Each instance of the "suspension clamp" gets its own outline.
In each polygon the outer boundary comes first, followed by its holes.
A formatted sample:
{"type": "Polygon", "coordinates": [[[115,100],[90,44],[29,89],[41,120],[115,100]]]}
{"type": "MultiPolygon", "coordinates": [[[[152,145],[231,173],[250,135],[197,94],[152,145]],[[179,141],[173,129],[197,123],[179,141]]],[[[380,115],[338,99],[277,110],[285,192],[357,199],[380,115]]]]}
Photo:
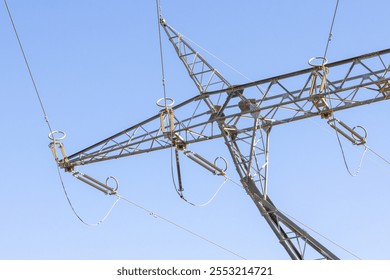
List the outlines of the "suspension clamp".
{"type": "Polygon", "coordinates": [[[332,115],[332,111],[325,99],[325,96],[321,93],[323,93],[327,85],[327,76],[330,70],[325,66],[328,62],[325,57],[314,57],[309,60],[308,65],[315,67],[315,71],[313,71],[312,76],[312,81],[309,93],[313,104],[316,108],[320,114],[322,118],[329,119],[332,115]],[[322,76],[321,83],[318,87],[317,82],[317,78],[320,74],[322,71],[322,76]]]}
{"type": "Polygon", "coordinates": [[[172,134],[174,133],[174,124],[175,120],[174,115],[174,110],[171,108],[174,104],[174,100],[171,98],[165,97],[156,101],[156,105],[163,108],[160,112],[160,128],[164,136],[168,138],[172,138],[172,134]],[[168,124],[165,123],[166,119],[168,119],[168,124]]]}
{"type": "Polygon", "coordinates": [[[65,151],[64,146],[60,140],[63,140],[66,136],[65,132],[61,131],[51,131],[48,136],[51,141],[52,139],[52,142],[48,145],[51,150],[55,160],[59,166],[65,170],[67,172],[71,172],[74,170],[74,166],[73,166],[69,164],[69,160],[67,156],[65,151]],[[57,146],[60,150],[61,154],[63,158],[61,159],[58,158],[57,149],[56,151],[57,146]]]}

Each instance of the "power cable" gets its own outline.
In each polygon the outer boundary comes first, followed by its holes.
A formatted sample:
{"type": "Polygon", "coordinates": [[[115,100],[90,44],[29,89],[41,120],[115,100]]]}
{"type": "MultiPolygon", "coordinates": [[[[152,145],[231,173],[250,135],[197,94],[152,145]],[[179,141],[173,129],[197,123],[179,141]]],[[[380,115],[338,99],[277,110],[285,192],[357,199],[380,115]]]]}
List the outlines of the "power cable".
{"type": "Polygon", "coordinates": [[[323,58],[324,58],[323,62],[325,61],[329,46],[330,43],[332,39],[333,34],[333,30],[334,24],[336,17],[339,4],[339,0],[337,0],[336,5],[335,7],[333,16],[332,21],[330,28],[329,34],[325,50],[323,58]]]}
{"type": "Polygon", "coordinates": [[[277,210],[279,211],[290,218],[291,219],[295,221],[321,237],[325,239],[333,244],[346,252],[351,255],[360,260],[363,259],[358,256],[345,248],[334,241],[328,238],[322,234],[305,224],[295,218],[294,217],[279,209],[277,210]]]}
{"type": "MultiPolygon", "coordinates": [[[[380,159],[386,163],[390,165],[390,161],[388,160],[380,154],[365,144],[364,143],[365,148],[369,151],[371,152],[380,159]]],[[[309,120],[323,130],[333,135],[334,134],[327,129],[326,129],[324,125],[320,124],[312,119],[313,118],[309,118],[309,120]]],[[[369,157],[368,157],[371,161],[373,159],[369,157]]],[[[357,149],[357,146],[353,146],[356,147],[357,149]]],[[[375,162],[374,160],[373,162],[375,162]]]]}
{"type": "Polygon", "coordinates": [[[390,161],[386,159],[378,153],[376,152],[372,149],[366,145],[365,144],[365,148],[369,150],[370,151],[379,158],[381,159],[386,163],[390,165],[390,161]]]}
{"type": "Polygon", "coordinates": [[[117,198],[105,215],[96,223],[89,223],[84,220],[77,212],[74,207],[69,197],[65,187],[61,173],[59,168],[57,168],[59,176],[65,195],[70,206],[72,210],[75,215],[83,224],[91,227],[95,227],[99,225],[105,221],[109,216],[114,208],[120,200],[124,201],[148,213],[152,216],[160,219],[180,229],[185,231],[190,234],[207,242],[223,250],[244,260],[247,259],[242,256],[213,241],[212,241],[205,237],[185,227],[180,225],[177,223],[154,212],[139,204],[134,202],[127,198],[121,195],[116,193],[115,195],[117,198]]]}
{"type": "Polygon", "coordinates": [[[162,83],[164,98],[164,104],[166,109],[167,107],[167,98],[165,80],[165,71],[164,66],[163,49],[161,31],[161,27],[160,22],[162,19],[162,15],[160,3],[160,0],[156,0],[157,20],[158,27],[159,43],[160,55],[161,71],[162,79],[162,83]]]}
{"type": "MultiPolygon", "coordinates": [[[[336,134],[338,142],[342,155],[344,164],[348,173],[353,177],[356,177],[360,171],[363,164],[363,161],[366,153],[368,149],[369,148],[365,145],[364,144],[365,148],[362,154],[358,167],[355,172],[351,172],[351,171],[347,162],[346,157],[343,146],[338,132],[336,128],[336,134]]],[[[335,128],[337,126],[336,123],[336,121],[334,121],[335,128]]]]}
{"type": "MultiPolygon", "coordinates": [[[[295,218],[284,211],[283,211],[278,208],[277,211],[281,212],[282,213],[298,223],[305,227],[309,230],[315,233],[321,237],[325,239],[343,250],[353,256],[358,259],[362,259],[360,257],[348,250],[344,247],[327,237],[314,229],[295,218]]],[[[230,181],[238,186],[242,187],[242,185],[234,180],[230,178],[226,178],[230,181]]]]}
{"type": "MultiPolygon", "coordinates": [[[[219,193],[222,188],[229,179],[226,175],[224,175],[225,179],[222,183],[217,189],[214,193],[206,202],[199,204],[194,203],[190,201],[185,197],[183,193],[177,186],[177,185],[174,173],[173,154],[173,149],[175,148],[172,148],[171,151],[171,176],[174,188],[179,197],[184,201],[189,204],[196,207],[204,207],[210,204],[216,197],[219,193]]],[[[180,173],[178,172],[178,176],[181,176],[180,173]]]]}
{"type": "Polygon", "coordinates": [[[14,22],[13,17],[6,0],[4,0],[4,3],[6,7],[12,26],[19,45],[19,47],[23,56],[24,60],[26,66],[32,83],[38,100],[46,123],[51,134],[53,132],[43,103],[37,86],[31,69],[26,55],[22,44],[14,22]]]}
{"type": "Polygon", "coordinates": [[[240,258],[240,259],[247,260],[244,257],[230,250],[225,247],[220,245],[197,233],[185,227],[180,225],[175,222],[160,215],[156,213],[151,211],[143,206],[140,205],[118,194],[117,195],[118,197],[124,201],[148,213],[152,216],[156,218],[158,218],[186,232],[207,242],[225,251],[240,258]]]}
{"type": "MultiPolygon", "coordinates": [[[[195,45],[206,53],[220,62],[241,76],[245,79],[250,82],[253,82],[254,80],[250,78],[231,65],[226,62],[208,50],[200,45],[196,42],[187,36],[181,33],[180,34],[181,36],[186,39],[190,42],[195,45]]],[[[261,104],[264,99],[266,95],[262,89],[257,85],[255,85],[256,87],[261,93],[263,95],[263,99],[260,100],[259,104],[261,104]]],[[[176,33],[180,33],[172,27],[169,28],[172,28],[176,33]]]]}
{"type": "Polygon", "coordinates": [[[117,200],[115,201],[107,212],[98,222],[94,223],[89,223],[85,221],[86,220],[82,218],[75,209],[71,201],[66,189],[60,170],[58,166],[57,167],[58,175],[60,179],[61,184],[66,198],[69,205],[71,209],[74,214],[84,225],[92,227],[95,227],[103,223],[109,216],[116,205],[120,199],[120,197],[117,197],[117,200]]]}

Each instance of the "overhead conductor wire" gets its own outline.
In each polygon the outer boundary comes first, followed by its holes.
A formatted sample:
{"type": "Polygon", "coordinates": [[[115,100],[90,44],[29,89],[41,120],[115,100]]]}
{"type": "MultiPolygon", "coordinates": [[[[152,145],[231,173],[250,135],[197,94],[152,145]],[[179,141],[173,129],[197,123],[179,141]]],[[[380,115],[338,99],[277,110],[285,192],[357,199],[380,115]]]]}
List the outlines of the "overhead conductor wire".
{"type": "Polygon", "coordinates": [[[365,148],[372,152],[374,154],[379,158],[385,162],[386,163],[390,165],[390,161],[385,158],[378,153],[376,152],[372,149],[366,145],[365,144],[365,148]]]}
{"type": "Polygon", "coordinates": [[[333,16],[332,21],[330,28],[329,34],[323,58],[324,57],[325,59],[328,51],[329,45],[332,39],[333,34],[333,30],[334,24],[337,14],[339,4],[339,0],[337,0],[336,5],[335,7],[333,16]]]}
{"type": "MultiPolygon", "coordinates": [[[[225,179],[222,183],[216,190],[212,196],[205,202],[200,204],[197,204],[188,200],[179,189],[176,182],[175,177],[173,170],[174,170],[173,163],[173,153],[171,149],[171,176],[174,187],[176,192],[182,200],[191,205],[197,207],[203,207],[209,205],[215,198],[219,193],[222,188],[228,180],[232,181],[230,178],[225,175],[224,174],[225,179]]],[[[179,186],[181,183],[180,181],[179,186]]],[[[243,186],[239,185],[240,186],[242,187],[243,186]]]]}
{"type": "Polygon", "coordinates": [[[163,48],[161,32],[160,20],[162,20],[162,13],[160,5],[160,0],[156,0],[157,18],[158,29],[159,41],[160,57],[161,67],[162,83],[164,98],[164,104],[166,109],[167,107],[167,98],[165,80],[165,72],[164,65],[163,52],[163,48]]]}
{"type": "Polygon", "coordinates": [[[326,240],[330,242],[344,251],[357,259],[361,260],[363,258],[361,258],[357,255],[347,249],[329,238],[320,233],[314,229],[303,223],[287,213],[279,209],[277,210],[279,211],[298,223],[305,227],[309,230],[315,233],[326,240]]]}
{"type": "Polygon", "coordinates": [[[126,198],[119,195],[117,195],[119,198],[136,207],[148,213],[152,216],[156,218],[158,218],[186,232],[207,242],[225,251],[240,258],[241,259],[245,260],[246,258],[214,242],[195,232],[172,221],[156,213],[151,211],[144,207],[126,198]]]}
{"type": "Polygon", "coordinates": [[[4,0],[4,3],[6,7],[12,26],[16,37],[18,42],[19,47],[23,56],[24,60],[26,66],[32,83],[38,100],[46,123],[51,134],[53,132],[45,109],[39,92],[34,78],[29,64],[23,47],[18,33],[15,24],[10,10],[6,0],[4,0]]]}

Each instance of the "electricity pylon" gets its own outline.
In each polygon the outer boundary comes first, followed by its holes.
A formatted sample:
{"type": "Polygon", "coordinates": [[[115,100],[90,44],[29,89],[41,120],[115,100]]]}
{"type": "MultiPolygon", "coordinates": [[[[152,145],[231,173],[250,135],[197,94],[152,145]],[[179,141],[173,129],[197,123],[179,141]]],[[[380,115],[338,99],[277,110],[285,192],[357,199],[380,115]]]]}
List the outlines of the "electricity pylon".
{"type": "Polygon", "coordinates": [[[116,189],[85,174],[75,171],[74,167],[166,149],[175,148],[179,181],[179,192],[182,193],[179,160],[179,153],[183,154],[216,175],[225,175],[225,170],[215,163],[188,149],[191,144],[219,138],[223,139],[233,161],[242,185],[288,254],[293,259],[337,259],[339,258],[279,210],[270,199],[267,191],[268,171],[269,138],[272,127],[308,118],[320,116],[338,133],[356,145],[365,145],[365,136],[336,118],[335,112],[390,99],[390,85],[389,77],[390,65],[390,49],[383,50],[328,64],[325,57],[317,57],[309,61],[311,68],[244,84],[232,85],[195,50],[184,38],[161,18],[160,23],[198,90],[199,94],[173,107],[173,100],[167,97],[159,100],[158,105],[162,108],[160,112],[152,117],[69,156],[66,155],[61,139],[52,134],[50,147],[59,166],[80,180],[107,194],[116,194],[116,189]],[[58,148],[62,155],[62,159],[58,159],[58,148]]]}

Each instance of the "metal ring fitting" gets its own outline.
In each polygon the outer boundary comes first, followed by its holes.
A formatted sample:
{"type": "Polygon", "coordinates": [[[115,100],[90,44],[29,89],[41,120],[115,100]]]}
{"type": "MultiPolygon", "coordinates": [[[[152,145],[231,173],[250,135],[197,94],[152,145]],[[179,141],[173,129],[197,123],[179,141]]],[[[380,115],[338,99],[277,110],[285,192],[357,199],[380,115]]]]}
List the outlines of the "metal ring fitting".
{"type": "Polygon", "coordinates": [[[161,98],[156,101],[156,105],[163,108],[168,107],[172,107],[174,104],[174,100],[172,98],[166,97],[162,97],[164,98],[161,98]]]}
{"type": "Polygon", "coordinates": [[[107,187],[109,187],[108,185],[108,181],[111,179],[113,179],[116,185],[116,187],[114,188],[112,188],[114,192],[116,192],[119,186],[119,182],[118,181],[115,177],[111,176],[109,176],[108,178],[107,176],[105,183],[107,187]]]}
{"type": "Polygon", "coordinates": [[[62,140],[66,137],[66,133],[62,131],[53,131],[49,133],[48,138],[51,140],[55,141],[62,140]],[[61,135],[63,136],[58,137],[54,137],[57,135],[55,134],[61,135]]]}
{"type": "Polygon", "coordinates": [[[314,57],[309,60],[308,63],[310,66],[317,67],[323,66],[327,64],[328,62],[328,61],[325,57],[317,56],[319,57],[314,57]],[[318,62],[317,61],[322,63],[315,63],[318,62]]]}
{"type": "MultiPolygon", "coordinates": [[[[364,136],[362,136],[364,141],[365,141],[366,137],[367,139],[368,134],[367,130],[362,126],[356,126],[351,129],[356,133],[358,132],[354,131],[357,129],[355,128],[359,128],[363,130],[364,134],[364,136]]],[[[353,133],[351,135],[354,140],[358,142],[360,142],[363,140],[361,139],[353,133]]]]}
{"type": "Polygon", "coordinates": [[[228,164],[225,158],[220,156],[218,157],[216,157],[214,161],[214,165],[218,167],[216,163],[217,163],[218,159],[222,159],[225,164],[225,168],[223,170],[221,167],[221,171],[222,169],[225,173],[226,172],[228,168],[228,164]]]}

